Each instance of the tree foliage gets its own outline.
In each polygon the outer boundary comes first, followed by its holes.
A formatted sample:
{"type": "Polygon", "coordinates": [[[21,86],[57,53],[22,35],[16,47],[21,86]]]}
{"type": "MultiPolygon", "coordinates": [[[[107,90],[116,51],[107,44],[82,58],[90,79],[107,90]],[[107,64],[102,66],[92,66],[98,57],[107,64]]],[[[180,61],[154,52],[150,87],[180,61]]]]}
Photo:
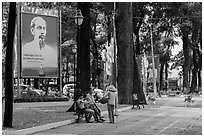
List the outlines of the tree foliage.
{"type": "MultiPolygon", "coordinates": [[[[133,10],[133,32],[135,36],[134,41],[134,49],[136,49],[136,54],[138,55],[144,53],[149,54],[151,53],[150,42],[150,25],[152,25],[153,31],[153,36],[154,50],[155,54],[159,54],[160,58],[161,64],[168,64],[169,62],[173,62],[173,66],[170,68],[173,68],[179,65],[183,66],[186,61],[192,60],[192,62],[187,62],[187,66],[183,67],[184,74],[187,75],[188,70],[192,69],[196,66],[197,62],[202,62],[202,18],[202,3],[200,2],[132,2],[133,10]],[[182,37],[184,42],[182,51],[179,55],[174,58],[172,58],[171,50],[177,43],[174,38],[176,37],[182,37]],[[145,20],[148,15],[149,18],[146,22],[145,20]],[[194,60],[192,59],[194,54],[194,60]],[[192,52],[196,49],[196,51],[192,52]]],[[[94,56],[95,65],[100,59],[100,54],[95,53],[100,53],[103,48],[103,44],[110,38],[113,28],[111,24],[113,12],[113,2],[91,2],[90,5],[90,26],[92,35],[91,40],[91,48],[90,50],[94,56]]],[[[32,6],[42,8],[46,8],[50,9],[55,8],[61,10],[62,32],[62,43],[68,40],[72,40],[76,42],[76,34],[77,32],[76,25],[73,18],[75,15],[77,7],[77,2],[23,2],[22,5],[32,6]]],[[[6,33],[7,35],[8,10],[9,6],[8,2],[3,2],[2,5],[2,50],[3,51],[2,58],[2,63],[4,64],[5,53],[6,33]]],[[[67,47],[63,47],[62,54],[62,58],[66,57],[68,53],[67,47]]],[[[199,64],[199,71],[202,68],[199,64]]],[[[187,82],[191,80],[186,80],[187,82]]],[[[185,76],[185,80],[187,77],[185,76]]]]}

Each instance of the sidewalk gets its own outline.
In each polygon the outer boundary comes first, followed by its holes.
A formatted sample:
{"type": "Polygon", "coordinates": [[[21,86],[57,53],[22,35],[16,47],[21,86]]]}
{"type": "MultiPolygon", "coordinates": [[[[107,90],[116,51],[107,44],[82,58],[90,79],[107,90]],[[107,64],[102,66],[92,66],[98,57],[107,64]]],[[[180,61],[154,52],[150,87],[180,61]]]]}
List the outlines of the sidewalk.
{"type": "Polygon", "coordinates": [[[103,115],[106,121],[102,123],[95,123],[97,122],[90,123],[82,122],[63,126],[39,132],[34,133],[31,135],[202,135],[202,98],[195,98],[195,102],[192,107],[187,107],[185,102],[183,98],[176,98],[169,97],[165,98],[157,98],[156,105],[148,105],[144,108],[138,109],[127,109],[126,111],[120,112],[118,117],[115,117],[115,124],[109,123],[108,115],[103,115]]]}
{"type": "MultiPolygon", "coordinates": [[[[75,123],[75,119],[70,119],[68,120],[62,121],[48,124],[40,126],[30,128],[18,130],[15,130],[11,128],[12,129],[7,129],[2,132],[3,135],[25,135],[34,134],[34,133],[50,129],[63,126],[68,125],[74,123],[75,123]]],[[[120,112],[128,110],[132,108],[132,106],[127,106],[129,107],[125,107],[117,110],[119,111],[117,112],[120,112]]],[[[101,115],[105,115],[109,112],[105,111],[103,111],[102,110],[101,115]]]]}
{"type": "Polygon", "coordinates": [[[157,106],[149,105],[144,108],[140,109],[129,109],[125,111],[119,113],[119,117],[115,117],[115,124],[110,124],[108,119],[108,115],[103,115],[106,121],[102,123],[95,123],[97,122],[90,123],[86,123],[85,121],[78,123],[63,126],[35,133],[31,135],[202,135],[202,108],[192,108],[181,106],[183,107],[171,106],[157,106]]]}
{"type": "MultiPolygon", "coordinates": [[[[67,126],[65,125],[69,125],[72,126],[69,124],[75,123],[75,120],[76,116],[72,114],[72,116],[68,119],[70,120],[64,120],[57,122],[52,122],[48,124],[45,124],[38,126],[30,128],[22,129],[18,130],[13,128],[7,129],[3,131],[2,132],[3,136],[4,134],[9,135],[22,135],[35,134],[35,133],[44,131],[55,128],[60,127],[67,126]]],[[[145,112],[148,108],[154,109],[158,109],[162,107],[175,107],[179,109],[180,108],[186,108],[186,104],[184,101],[184,97],[182,96],[178,97],[171,97],[161,98],[157,98],[156,105],[146,105],[145,108],[140,110],[145,112]]],[[[192,107],[192,108],[199,109],[197,110],[201,109],[202,111],[202,97],[197,97],[195,98],[195,102],[192,107]]],[[[118,110],[119,112],[126,111],[124,112],[131,110],[132,106],[133,105],[127,105],[129,106],[124,106],[119,108],[118,110]]],[[[102,115],[107,115],[107,112],[105,107],[102,111],[102,115]]],[[[136,111],[139,112],[141,111],[136,111]]]]}

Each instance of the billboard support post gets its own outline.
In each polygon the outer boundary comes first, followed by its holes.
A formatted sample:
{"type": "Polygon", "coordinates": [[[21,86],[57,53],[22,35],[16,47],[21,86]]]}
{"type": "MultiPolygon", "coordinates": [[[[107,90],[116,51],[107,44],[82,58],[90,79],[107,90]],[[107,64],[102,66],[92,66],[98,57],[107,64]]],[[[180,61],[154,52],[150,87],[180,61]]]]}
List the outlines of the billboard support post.
{"type": "Polygon", "coordinates": [[[59,35],[60,40],[59,41],[59,46],[60,44],[59,48],[60,56],[59,54],[60,62],[59,60],[60,64],[59,70],[60,72],[59,77],[60,81],[59,79],[60,83],[59,82],[60,86],[59,95],[61,98],[62,94],[63,90],[62,92],[63,88],[62,90],[63,87],[62,86],[63,81],[62,83],[62,61],[61,52],[62,54],[61,47],[61,10],[59,10],[59,18],[60,16],[59,21],[60,22],[59,25],[60,30],[59,35]]]}
{"type": "Polygon", "coordinates": [[[17,56],[17,71],[16,69],[17,73],[17,97],[19,98],[21,96],[19,83],[20,79],[19,76],[20,78],[20,57],[21,59],[20,50],[21,50],[20,46],[21,40],[20,42],[21,34],[20,30],[21,22],[21,5],[19,2],[17,13],[18,11],[17,16],[17,35],[18,33],[17,38],[17,44],[14,46],[17,46],[17,54],[16,52],[17,56]]]}

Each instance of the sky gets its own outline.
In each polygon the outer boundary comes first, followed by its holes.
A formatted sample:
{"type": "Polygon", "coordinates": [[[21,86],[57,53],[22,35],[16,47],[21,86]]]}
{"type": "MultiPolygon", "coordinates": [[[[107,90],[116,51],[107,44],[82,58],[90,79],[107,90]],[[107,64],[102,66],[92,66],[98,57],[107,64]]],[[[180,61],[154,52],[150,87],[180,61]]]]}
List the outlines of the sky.
{"type": "Polygon", "coordinates": [[[173,49],[172,50],[172,54],[174,57],[177,53],[178,54],[179,51],[181,51],[183,42],[182,42],[181,38],[175,38],[175,40],[179,42],[179,45],[175,45],[173,49]]]}
{"type": "MultiPolygon", "coordinates": [[[[180,50],[181,51],[182,50],[182,46],[183,42],[182,42],[181,38],[180,38],[175,39],[179,42],[179,44],[174,46],[174,48],[172,50],[172,54],[173,56],[172,57],[178,54],[180,50]]],[[[169,71],[173,73],[168,76],[170,77],[178,77],[179,70],[175,69],[174,68],[173,70],[169,71]]],[[[172,63],[169,64],[172,65],[172,63]]]]}

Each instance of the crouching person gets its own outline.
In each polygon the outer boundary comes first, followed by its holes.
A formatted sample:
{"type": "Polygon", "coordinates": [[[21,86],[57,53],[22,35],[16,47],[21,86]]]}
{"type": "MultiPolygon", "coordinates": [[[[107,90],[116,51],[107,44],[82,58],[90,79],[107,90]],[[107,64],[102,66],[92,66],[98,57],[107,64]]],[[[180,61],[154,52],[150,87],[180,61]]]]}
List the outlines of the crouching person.
{"type": "Polygon", "coordinates": [[[78,100],[77,101],[78,113],[85,114],[87,115],[86,119],[87,123],[93,123],[90,121],[92,116],[94,116],[94,111],[91,109],[89,109],[85,107],[85,103],[88,102],[84,99],[83,95],[80,95],[78,100]]]}

